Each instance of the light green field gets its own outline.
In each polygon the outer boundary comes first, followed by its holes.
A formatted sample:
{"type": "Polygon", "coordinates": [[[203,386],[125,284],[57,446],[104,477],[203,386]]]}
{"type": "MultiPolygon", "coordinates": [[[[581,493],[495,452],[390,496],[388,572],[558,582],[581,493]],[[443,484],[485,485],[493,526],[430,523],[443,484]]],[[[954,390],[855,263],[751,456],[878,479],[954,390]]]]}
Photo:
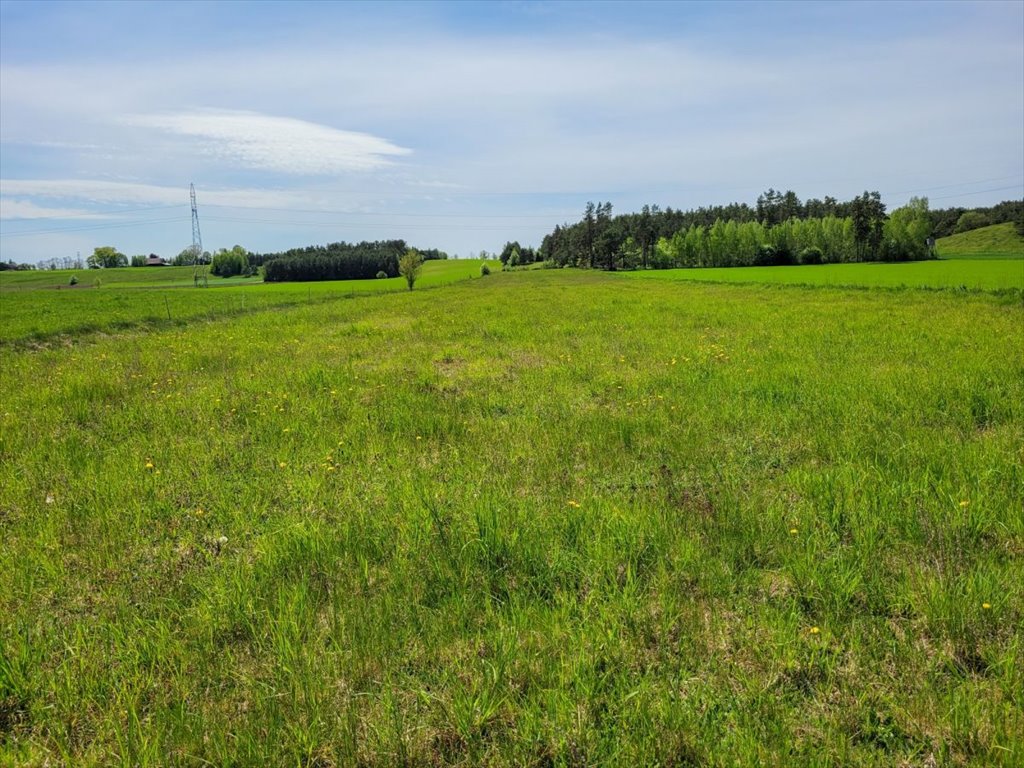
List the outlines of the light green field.
{"type": "Polygon", "coordinates": [[[806,289],[621,279],[580,271],[542,270],[498,274],[441,288],[310,303],[77,337],[40,348],[0,347],[0,765],[334,765],[1019,766],[1024,762],[1024,311],[1017,300],[983,293],[806,289]]]}
{"type": "Polygon", "coordinates": [[[1024,238],[1019,235],[1012,223],[1002,223],[936,240],[936,251],[941,259],[1024,259],[1024,238]]]}
{"type": "MultiPolygon", "coordinates": [[[[43,288],[78,291],[99,287],[193,287],[193,266],[167,267],[133,267],[106,269],[10,271],[0,272],[0,293],[43,288]],[[71,276],[78,277],[79,283],[75,286],[69,286],[71,276]]],[[[260,283],[262,278],[257,277],[243,278],[239,277],[221,278],[209,276],[209,287],[224,287],[247,283],[260,283]]]]}
{"type": "MultiPolygon", "coordinates": [[[[16,341],[42,341],[58,335],[95,331],[109,332],[142,325],[189,322],[199,318],[211,318],[271,307],[335,299],[343,296],[407,290],[403,278],[302,283],[262,283],[260,278],[209,278],[209,288],[193,288],[192,267],[165,267],[75,271],[0,272],[0,343],[16,341]],[[80,283],[72,288],[67,285],[72,273],[79,277],[80,283]]],[[[434,287],[480,276],[480,260],[427,261],[416,285],[420,288],[434,287]]],[[[500,261],[490,261],[490,269],[500,270],[500,261]]]]}
{"type": "Polygon", "coordinates": [[[962,288],[978,290],[1024,290],[1024,261],[994,260],[944,260],[898,263],[855,263],[769,267],[748,267],[653,270],[619,273],[630,278],[661,280],[686,280],[716,282],[753,283],[853,287],[962,288]]]}

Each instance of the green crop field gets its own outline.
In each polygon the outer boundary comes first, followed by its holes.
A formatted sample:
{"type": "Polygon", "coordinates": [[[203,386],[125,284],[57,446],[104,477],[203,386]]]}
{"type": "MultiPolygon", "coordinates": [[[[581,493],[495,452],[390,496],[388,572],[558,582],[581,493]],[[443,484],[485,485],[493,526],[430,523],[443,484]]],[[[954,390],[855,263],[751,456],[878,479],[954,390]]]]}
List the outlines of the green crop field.
{"type": "MultiPolygon", "coordinates": [[[[110,331],[142,325],[189,322],[201,317],[210,318],[277,306],[336,299],[341,296],[407,290],[403,278],[302,283],[262,283],[259,278],[209,278],[207,290],[193,287],[192,267],[130,268],[101,270],[0,272],[0,343],[41,341],[58,335],[95,331],[110,331]],[[75,286],[68,286],[71,274],[81,281],[75,286]]],[[[480,276],[480,261],[426,261],[416,286],[423,288],[443,285],[480,276]]],[[[491,270],[501,269],[500,261],[489,261],[491,270]]]]}
{"type": "MultiPolygon", "coordinates": [[[[1024,758],[1024,310],[1016,294],[804,288],[631,279],[575,270],[523,270],[421,290],[339,298],[339,285],[275,286],[217,290],[42,290],[4,293],[0,430],[0,765],[524,765],[1020,766],[1024,758]],[[243,294],[268,301],[221,313],[216,301],[243,294]],[[171,312],[192,322],[160,322],[164,295],[187,296],[171,312]],[[112,295],[131,297],[105,325],[112,295]]],[[[853,265],[849,274],[871,275],[924,265],[853,265]]]]}
{"type": "Polygon", "coordinates": [[[936,243],[936,250],[940,258],[947,259],[1024,259],[1024,239],[1016,230],[1012,223],[1003,223],[941,238],[936,243]]]}
{"type": "Polygon", "coordinates": [[[963,288],[978,290],[1024,290],[1024,261],[1008,259],[986,260],[945,260],[899,263],[852,263],[771,267],[742,267],[653,270],[620,273],[632,278],[662,280],[688,280],[714,282],[755,283],[856,287],[963,288]]]}

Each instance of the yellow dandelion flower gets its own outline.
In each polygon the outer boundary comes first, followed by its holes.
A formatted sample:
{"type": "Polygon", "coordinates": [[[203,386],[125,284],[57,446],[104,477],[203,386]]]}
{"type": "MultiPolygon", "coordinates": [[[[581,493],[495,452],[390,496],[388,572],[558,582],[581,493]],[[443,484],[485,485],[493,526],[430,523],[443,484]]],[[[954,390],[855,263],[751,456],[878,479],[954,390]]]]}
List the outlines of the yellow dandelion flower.
{"type": "Polygon", "coordinates": [[[148,469],[153,469],[154,465],[152,461],[147,459],[145,466],[148,469]]]}
{"type": "Polygon", "coordinates": [[[798,533],[798,529],[794,527],[789,530],[790,535],[794,535],[798,533]]]}
{"type": "Polygon", "coordinates": [[[812,626],[809,630],[810,635],[811,634],[818,634],[820,633],[820,629],[816,626],[812,626]]]}
{"type": "Polygon", "coordinates": [[[567,501],[567,505],[575,508],[579,508],[581,506],[580,503],[574,500],[571,499],[567,501]]]}
{"type": "Polygon", "coordinates": [[[421,436],[417,435],[416,438],[417,441],[421,440],[422,438],[421,436]]]}
{"type": "Polygon", "coordinates": [[[282,469],[287,467],[287,462],[281,461],[279,463],[279,468],[283,468],[282,469]]]}
{"type": "Polygon", "coordinates": [[[961,500],[959,504],[960,507],[963,508],[968,506],[970,502],[967,500],[961,500]]]}
{"type": "Polygon", "coordinates": [[[327,469],[328,472],[332,472],[335,471],[335,466],[328,466],[327,469]]]}
{"type": "Polygon", "coordinates": [[[985,603],[982,603],[982,607],[985,611],[991,609],[991,604],[987,602],[983,602],[985,603]]]}

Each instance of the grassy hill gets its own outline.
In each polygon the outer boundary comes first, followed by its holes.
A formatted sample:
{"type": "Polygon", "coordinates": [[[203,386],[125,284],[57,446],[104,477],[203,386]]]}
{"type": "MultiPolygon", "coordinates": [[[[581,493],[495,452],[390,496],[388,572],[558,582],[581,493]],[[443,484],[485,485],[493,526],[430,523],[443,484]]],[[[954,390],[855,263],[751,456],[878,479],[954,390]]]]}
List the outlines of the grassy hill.
{"type": "Polygon", "coordinates": [[[939,257],[943,259],[1024,259],[1024,238],[1017,233],[1012,223],[1007,222],[937,239],[936,246],[939,257]]]}

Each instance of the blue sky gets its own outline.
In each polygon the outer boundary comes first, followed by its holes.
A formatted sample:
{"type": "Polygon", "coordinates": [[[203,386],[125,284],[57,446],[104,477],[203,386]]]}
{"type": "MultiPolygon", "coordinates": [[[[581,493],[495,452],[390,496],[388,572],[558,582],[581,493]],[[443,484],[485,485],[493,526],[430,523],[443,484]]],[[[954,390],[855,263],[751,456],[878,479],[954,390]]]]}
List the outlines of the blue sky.
{"type": "Polygon", "coordinates": [[[987,204],[1024,196],[1024,4],[1020,3],[426,3],[118,3],[0,2],[0,258],[23,261],[90,253],[97,245],[113,245],[125,253],[175,254],[191,242],[188,183],[195,182],[206,249],[235,245],[262,252],[320,242],[398,237],[465,256],[515,239],[535,245],[557,223],[577,220],[587,200],[610,200],[618,213],[637,209],[646,202],[681,208],[754,199],[766,188],[794,189],[801,197],[850,197],[866,189],[881,191],[890,209],[923,194],[937,207],[987,204]]]}

